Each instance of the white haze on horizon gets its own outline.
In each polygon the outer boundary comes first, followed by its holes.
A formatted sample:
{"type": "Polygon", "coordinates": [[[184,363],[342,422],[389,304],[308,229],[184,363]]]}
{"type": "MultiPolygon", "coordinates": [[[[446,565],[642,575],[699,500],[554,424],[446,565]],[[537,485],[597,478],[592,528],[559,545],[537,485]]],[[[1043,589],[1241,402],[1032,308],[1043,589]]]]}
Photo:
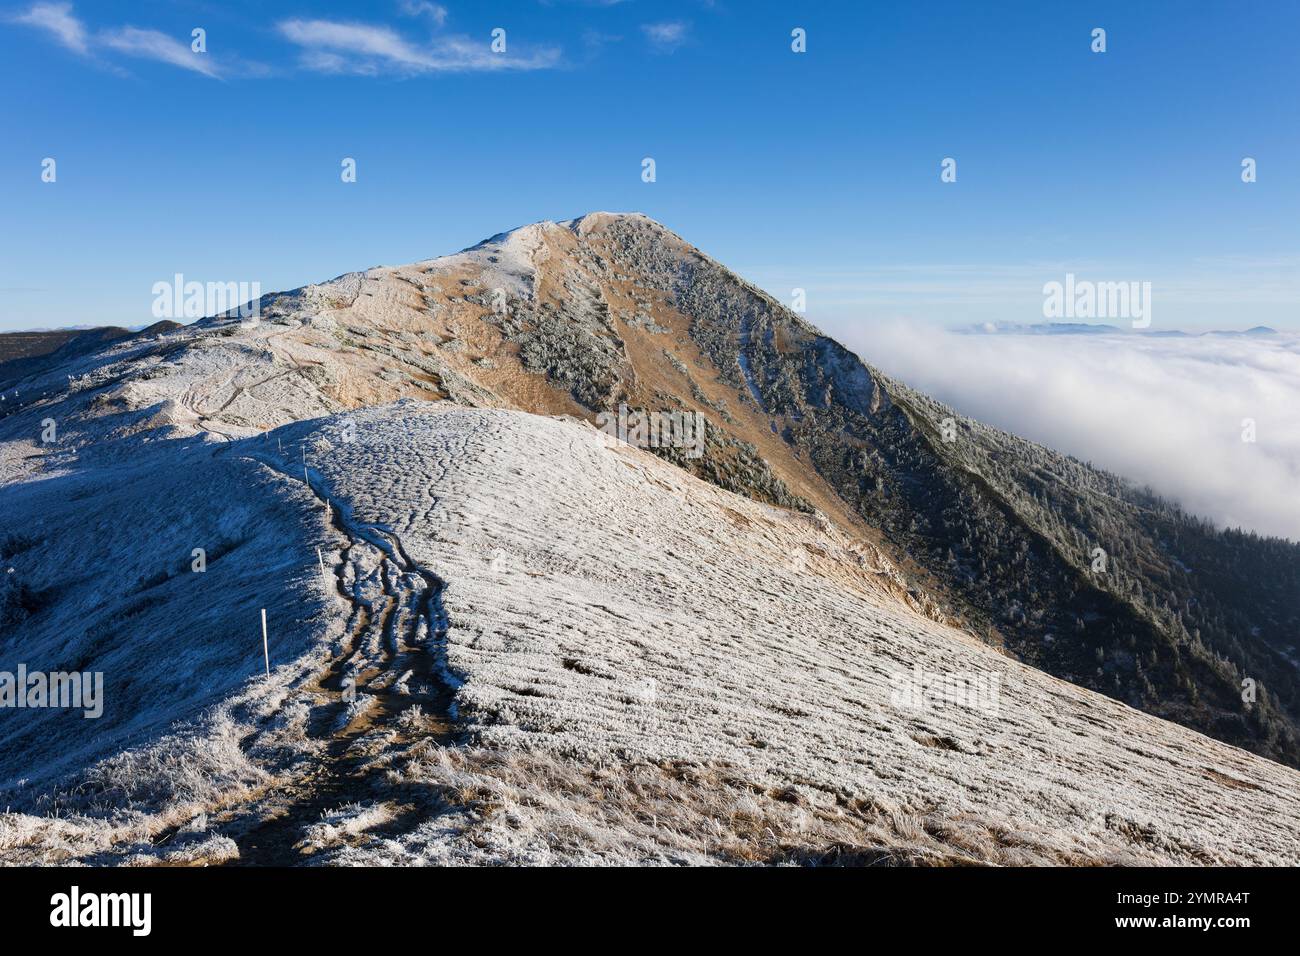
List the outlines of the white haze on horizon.
{"type": "Polygon", "coordinates": [[[841,339],[868,363],[956,408],[960,413],[1093,463],[1180,502],[1185,509],[1227,527],[1240,527],[1300,541],[1300,334],[1286,333],[1258,337],[1202,336],[1181,338],[1128,334],[961,334],[919,324],[899,322],[846,332],[841,339]],[[1243,419],[1255,419],[1256,442],[1243,442],[1243,419]]]}

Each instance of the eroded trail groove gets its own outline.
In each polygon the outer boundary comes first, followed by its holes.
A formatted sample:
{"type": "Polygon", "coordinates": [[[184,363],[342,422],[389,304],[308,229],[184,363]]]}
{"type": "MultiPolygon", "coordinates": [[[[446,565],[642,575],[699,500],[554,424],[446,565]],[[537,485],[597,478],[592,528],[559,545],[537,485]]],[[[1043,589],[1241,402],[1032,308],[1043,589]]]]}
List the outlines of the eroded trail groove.
{"type": "MultiPolygon", "coordinates": [[[[344,507],[317,491],[318,479],[309,483],[343,542],[330,575],[336,591],[350,605],[345,640],[314,682],[301,690],[311,697],[308,736],[324,745],[304,771],[256,800],[213,822],[239,846],[239,857],[231,865],[286,866],[306,861],[314,849],[305,831],[337,812],[370,810],[369,819],[378,821],[350,836],[380,836],[400,833],[418,824],[418,808],[384,780],[383,756],[403,750],[420,738],[450,744],[455,736],[452,703],[456,687],[445,666],[447,623],[440,599],[443,582],[410,559],[395,534],[351,521],[344,507]]],[[[289,480],[296,480],[281,460],[254,456],[289,480]]]]}

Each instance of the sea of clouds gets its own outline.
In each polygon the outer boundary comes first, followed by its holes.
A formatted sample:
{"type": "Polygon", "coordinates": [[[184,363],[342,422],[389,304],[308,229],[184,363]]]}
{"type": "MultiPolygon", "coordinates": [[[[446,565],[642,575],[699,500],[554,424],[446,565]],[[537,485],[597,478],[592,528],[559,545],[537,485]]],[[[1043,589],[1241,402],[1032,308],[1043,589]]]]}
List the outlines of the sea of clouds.
{"type": "Polygon", "coordinates": [[[1121,332],[1105,334],[965,334],[901,321],[842,333],[842,340],[872,365],[980,420],[1080,458],[1152,488],[1217,523],[1300,540],[1300,334],[1164,337],[1121,332]],[[1254,421],[1255,442],[1243,441],[1247,418],[1254,421]]]}

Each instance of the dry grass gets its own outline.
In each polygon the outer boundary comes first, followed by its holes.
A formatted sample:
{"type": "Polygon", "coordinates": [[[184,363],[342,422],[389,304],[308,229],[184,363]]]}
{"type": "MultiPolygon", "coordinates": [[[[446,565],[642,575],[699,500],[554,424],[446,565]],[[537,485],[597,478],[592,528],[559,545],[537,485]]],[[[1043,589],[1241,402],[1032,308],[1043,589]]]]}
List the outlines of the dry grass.
{"type": "Polygon", "coordinates": [[[1050,833],[1016,832],[970,815],[949,817],[908,808],[881,797],[866,797],[793,786],[768,786],[748,778],[739,768],[683,762],[629,762],[588,766],[547,753],[474,747],[447,748],[425,741],[409,749],[385,774],[391,797],[417,800],[425,823],[408,834],[347,848],[326,861],[342,863],[593,863],[779,865],[982,865],[1123,863],[1134,860],[1089,857],[1055,847],[1050,833]],[[435,828],[442,836],[435,845],[426,839],[435,828]]]}

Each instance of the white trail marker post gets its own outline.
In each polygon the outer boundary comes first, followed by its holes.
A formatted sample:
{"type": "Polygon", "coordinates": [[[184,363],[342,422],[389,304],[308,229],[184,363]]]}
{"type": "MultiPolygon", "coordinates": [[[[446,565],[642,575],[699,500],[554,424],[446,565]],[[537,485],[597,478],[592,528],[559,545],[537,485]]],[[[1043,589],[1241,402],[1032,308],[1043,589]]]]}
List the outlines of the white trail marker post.
{"type": "Polygon", "coordinates": [[[266,611],[263,607],[261,610],[261,617],[264,651],[264,655],[267,679],[269,680],[270,676],[269,667],[269,651],[267,633],[266,611]]]}

